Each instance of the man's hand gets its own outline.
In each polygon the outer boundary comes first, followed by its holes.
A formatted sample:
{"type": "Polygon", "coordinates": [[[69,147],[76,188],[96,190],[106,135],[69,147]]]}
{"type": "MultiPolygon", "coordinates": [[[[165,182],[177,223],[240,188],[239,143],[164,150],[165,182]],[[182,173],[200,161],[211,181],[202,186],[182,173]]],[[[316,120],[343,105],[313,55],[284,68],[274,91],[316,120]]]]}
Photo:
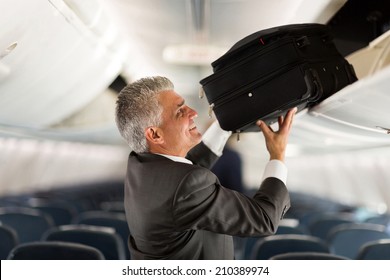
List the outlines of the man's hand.
{"type": "Polygon", "coordinates": [[[297,111],[297,107],[289,110],[285,117],[281,116],[278,118],[279,130],[274,132],[271,127],[267,126],[263,121],[259,120],[257,123],[264,135],[267,149],[270,155],[270,160],[276,159],[279,160],[284,161],[286,147],[288,142],[288,138],[290,131],[292,125],[293,117],[297,111]]]}

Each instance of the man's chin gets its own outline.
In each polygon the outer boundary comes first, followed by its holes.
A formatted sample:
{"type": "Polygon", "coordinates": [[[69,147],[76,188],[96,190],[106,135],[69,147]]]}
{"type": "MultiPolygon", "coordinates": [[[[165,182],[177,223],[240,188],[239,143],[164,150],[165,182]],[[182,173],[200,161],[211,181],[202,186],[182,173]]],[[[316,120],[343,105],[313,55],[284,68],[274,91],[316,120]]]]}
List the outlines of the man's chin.
{"type": "Polygon", "coordinates": [[[202,136],[200,132],[198,131],[197,127],[193,127],[195,128],[189,130],[189,133],[193,136],[197,136],[195,135],[199,136],[200,134],[200,138],[202,136]]]}
{"type": "Polygon", "coordinates": [[[202,134],[198,131],[196,129],[196,138],[198,138],[198,143],[200,143],[202,139],[202,134]]]}
{"type": "Polygon", "coordinates": [[[193,141],[192,139],[192,141],[194,144],[194,146],[198,144],[202,141],[202,134],[199,132],[195,133],[197,134],[191,134],[192,136],[193,141]]]}

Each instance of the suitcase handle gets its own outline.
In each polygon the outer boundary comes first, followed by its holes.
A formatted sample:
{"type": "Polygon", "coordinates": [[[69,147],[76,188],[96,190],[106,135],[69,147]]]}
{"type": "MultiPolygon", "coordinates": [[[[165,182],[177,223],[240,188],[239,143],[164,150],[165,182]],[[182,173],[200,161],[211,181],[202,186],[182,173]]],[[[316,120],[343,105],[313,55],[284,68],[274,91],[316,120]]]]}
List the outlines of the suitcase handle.
{"type": "Polygon", "coordinates": [[[318,73],[314,69],[310,68],[310,69],[305,70],[304,79],[307,86],[307,92],[302,96],[302,100],[307,99],[309,103],[310,102],[315,102],[319,100],[322,96],[323,94],[323,90],[318,73]],[[313,92],[317,93],[313,95],[312,96],[313,92]]]}

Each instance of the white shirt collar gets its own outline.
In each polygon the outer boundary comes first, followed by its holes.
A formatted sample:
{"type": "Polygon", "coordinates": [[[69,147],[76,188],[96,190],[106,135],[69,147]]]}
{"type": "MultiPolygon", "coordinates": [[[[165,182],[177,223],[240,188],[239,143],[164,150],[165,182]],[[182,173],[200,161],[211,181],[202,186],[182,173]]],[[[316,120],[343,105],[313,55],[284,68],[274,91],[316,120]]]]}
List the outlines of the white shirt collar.
{"type": "Polygon", "coordinates": [[[189,164],[194,164],[191,161],[183,157],[174,156],[170,155],[160,154],[156,153],[159,155],[163,156],[176,162],[179,162],[189,164]]]}

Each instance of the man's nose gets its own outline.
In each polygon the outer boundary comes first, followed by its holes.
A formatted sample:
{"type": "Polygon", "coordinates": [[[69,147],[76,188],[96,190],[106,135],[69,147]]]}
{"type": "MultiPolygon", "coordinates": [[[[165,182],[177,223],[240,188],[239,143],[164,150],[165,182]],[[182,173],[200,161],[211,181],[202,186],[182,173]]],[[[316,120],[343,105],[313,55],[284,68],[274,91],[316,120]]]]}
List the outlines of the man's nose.
{"type": "Polygon", "coordinates": [[[189,117],[194,118],[198,116],[198,115],[197,111],[188,106],[187,105],[187,109],[188,115],[189,117]]]}

